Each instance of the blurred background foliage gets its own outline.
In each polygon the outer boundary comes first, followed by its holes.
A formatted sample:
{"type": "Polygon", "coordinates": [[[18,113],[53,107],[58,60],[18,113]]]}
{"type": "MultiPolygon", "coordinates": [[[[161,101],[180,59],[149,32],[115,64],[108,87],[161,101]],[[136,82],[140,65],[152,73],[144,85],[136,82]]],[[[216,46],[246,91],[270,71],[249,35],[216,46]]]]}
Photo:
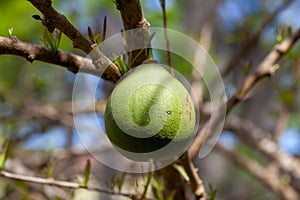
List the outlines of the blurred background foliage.
{"type": "MultiPolygon", "coordinates": [[[[38,105],[37,110],[48,104],[58,106],[71,101],[75,75],[57,66],[36,61],[31,63],[22,58],[10,55],[0,55],[0,144],[4,144],[9,138],[13,141],[13,150],[7,166],[16,167],[17,163],[20,167],[15,171],[45,174],[49,161],[59,160],[51,169],[56,177],[74,180],[76,174],[83,172],[85,160],[90,156],[86,153],[60,159],[57,152],[72,150],[85,152],[80,140],[72,127],[65,124],[58,120],[43,116],[39,111],[27,109],[38,105]]],[[[264,22],[283,1],[279,0],[252,1],[242,0],[223,0],[203,1],[191,0],[183,1],[167,0],[167,11],[168,27],[186,34],[200,42],[205,36],[202,31],[209,20],[211,28],[211,41],[207,47],[210,55],[218,66],[222,69],[231,56],[242,47],[242,44],[258,31],[264,22]]],[[[298,43],[279,63],[280,67],[275,76],[259,85],[256,89],[246,100],[235,108],[234,114],[251,120],[254,124],[271,133],[275,133],[280,119],[288,121],[283,129],[277,132],[280,148],[295,156],[300,156],[300,116],[299,112],[300,88],[300,48],[298,43]]],[[[209,156],[199,162],[201,176],[205,183],[210,183],[218,190],[217,199],[278,199],[275,195],[245,171],[231,164],[227,159],[216,152],[212,152],[209,156]]],[[[233,94],[245,76],[248,70],[252,72],[256,66],[277,41],[288,36],[290,31],[300,27],[299,15],[300,11],[300,1],[293,1],[293,3],[277,15],[274,20],[263,29],[257,45],[243,58],[243,62],[239,62],[232,73],[223,79],[230,94],[233,94]]],[[[107,16],[107,37],[119,32],[123,26],[119,13],[112,1],[98,0],[55,0],[54,7],[64,14],[87,37],[87,26],[91,26],[95,32],[101,31],[104,16],[107,16]]],[[[44,28],[40,22],[32,18],[32,14],[40,14],[29,2],[13,0],[8,1],[0,0],[1,13],[0,18],[0,36],[9,37],[9,29],[13,30],[12,34],[21,40],[44,46],[42,39],[44,28]]],[[[0,199],[44,199],[56,197],[62,199],[76,198],[79,193],[68,190],[58,190],[47,191],[46,186],[41,193],[39,187],[20,182],[16,182],[1,178],[0,199]]],[[[242,143],[233,133],[226,131],[221,136],[221,144],[230,149],[236,149],[243,154],[261,162],[265,160],[251,148],[242,143]]],[[[153,27],[163,27],[161,8],[158,1],[144,1],[142,3],[144,14],[153,27]]],[[[101,170],[109,173],[95,173],[94,178],[101,183],[110,181],[112,174],[121,174],[94,161],[94,172],[101,170]]],[[[186,65],[186,61],[173,54],[172,59],[173,66],[190,80],[191,76],[191,69],[181,67],[186,65]]],[[[63,34],[59,49],[83,55],[80,51],[73,48],[71,43],[63,34]]],[[[100,81],[99,88],[102,98],[108,95],[113,85],[100,81]]],[[[155,51],[155,57],[163,63],[165,57],[163,52],[155,51]]],[[[99,198],[98,194],[91,194],[99,198]]]]}

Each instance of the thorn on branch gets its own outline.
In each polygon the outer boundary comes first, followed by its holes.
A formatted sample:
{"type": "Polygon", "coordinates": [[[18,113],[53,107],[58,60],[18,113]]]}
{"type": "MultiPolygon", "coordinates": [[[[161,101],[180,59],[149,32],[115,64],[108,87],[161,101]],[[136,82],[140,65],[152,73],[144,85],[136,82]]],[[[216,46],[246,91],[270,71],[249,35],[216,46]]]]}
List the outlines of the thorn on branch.
{"type": "Polygon", "coordinates": [[[92,41],[94,43],[95,43],[94,38],[94,34],[92,29],[89,25],[88,27],[88,36],[91,42],[92,41]]]}
{"type": "Polygon", "coordinates": [[[42,21],[42,18],[39,16],[41,15],[35,14],[31,16],[36,20],[38,20],[42,21]]]}
{"type": "Polygon", "coordinates": [[[104,41],[106,37],[107,23],[107,16],[106,14],[103,20],[102,34],[100,40],[100,42],[103,42],[104,41]]]}
{"type": "Polygon", "coordinates": [[[29,54],[26,59],[31,63],[36,59],[36,56],[33,54],[29,54]]]}

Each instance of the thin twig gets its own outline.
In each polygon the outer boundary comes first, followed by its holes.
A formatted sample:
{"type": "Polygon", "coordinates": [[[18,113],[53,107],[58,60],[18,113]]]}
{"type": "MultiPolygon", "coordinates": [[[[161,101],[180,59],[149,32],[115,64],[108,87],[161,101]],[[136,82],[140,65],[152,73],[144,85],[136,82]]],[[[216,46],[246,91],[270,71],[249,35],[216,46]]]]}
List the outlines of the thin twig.
{"type": "Polygon", "coordinates": [[[263,60],[258,66],[256,72],[253,74],[246,77],[244,81],[236,93],[228,100],[227,105],[227,113],[239,102],[243,99],[254,86],[263,78],[272,76],[275,72],[276,70],[275,65],[293,46],[298,39],[299,41],[300,35],[300,29],[298,29],[295,33],[280,43],[274,46],[274,47],[271,51],[263,60]]]}
{"type": "Polygon", "coordinates": [[[181,163],[181,164],[184,168],[190,179],[190,182],[191,188],[197,200],[207,200],[207,194],[206,194],[204,185],[198,174],[196,169],[192,161],[187,152],[185,152],[180,159],[181,163]]]}
{"type": "Polygon", "coordinates": [[[222,145],[217,144],[216,149],[220,152],[225,155],[232,161],[237,165],[241,166],[242,167],[248,171],[258,179],[260,180],[266,185],[273,191],[277,193],[282,199],[289,200],[298,200],[300,197],[293,187],[287,184],[284,184],[281,180],[280,176],[275,172],[269,169],[262,166],[255,161],[253,160],[240,155],[232,151],[226,149],[221,146],[222,145]]]}
{"type": "MultiPolygon", "coordinates": [[[[256,84],[261,80],[266,77],[270,77],[275,73],[276,69],[274,66],[293,46],[300,37],[300,28],[293,34],[284,40],[280,43],[274,46],[270,53],[266,56],[258,66],[256,72],[247,76],[237,91],[226,103],[226,113],[228,114],[238,103],[242,101],[251,89],[253,89],[256,84]]],[[[188,150],[191,158],[197,157],[198,152],[202,146],[202,145],[209,136],[208,134],[209,128],[218,126],[219,120],[223,118],[220,114],[216,119],[212,121],[208,120],[201,129],[198,134],[194,141],[188,150]]]]}
{"type": "Polygon", "coordinates": [[[165,0],[160,0],[160,4],[162,9],[163,19],[164,34],[166,45],[166,62],[169,67],[170,72],[173,76],[174,74],[174,72],[171,61],[170,44],[168,36],[167,26],[167,22],[166,5],[165,0]]]}
{"type": "MultiPolygon", "coordinates": [[[[200,63],[198,64],[197,65],[197,69],[193,67],[192,75],[192,79],[191,84],[194,91],[198,91],[194,94],[198,101],[197,104],[200,109],[203,105],[204,97],[204,87],[202,82],[201,81],[201,75],[199,74],[204,74],[204,72],[208,57],[208,55],[204,54],[200,54],[196,52],[195,53],[194,59],[193,63],[200,63]]],[[[209,51],[211,44],[213,30],[213,26],[215,18],[215,13],[218,7],[214,6],[212,17],[206,20],[203,25],[200,32],[199,37],[199,42],[202,47],[208,51],[209,51]]]]}
{"type": "Polygon", "coordinates": [[[286,0],[263,22],[261,26],[256,33],[245,42],[242,47],[240,51],[239,51],[233,55],[232,55],[230,59],[221,72],[222,76],[223,77],[227,76],[234,68],[235,67],[237,66],[238,62],[254,48],[258,42],[264,29],[273,21],[278,14],[280,12],[290,5],[293,1],[294,0],[286,0]]]}
{"type": "Polygon", "coordinates": [[[115,1],[117,5],[117,9],[120,11],[123,23],[124,28],[126,32],[126,45],[125,49],[130,52],[128,53],[129,57],[128,62],[133,68],[143,63],[143,61],[147,60],[149,55],[149,49],[151,45],[147,46],[149,34],[148,29],[150,27],[150,23],[146,20],[143,14],[141,5],[140,0],[133,0],[129,1],[125,0],[119,0],[115,1]],[[140,50],[145,47],[147,47],[141,53],[140,50]],[[126,31],[131,30],[133,31],[126,31]]]}
{"type": "Polygon", "coordinates": [[[4,170],[3,170],[1,171],[0,172],[0,176],[3,177],[15,180],[28,182],[37,184],[41,184],[46,185],[60,187],[64,188],[77,189],[85,189],[91,191],[95,191],[112,195],[119,195],[126,196],[132,198],[136,195],[122,193],[116,192],[109,190],[104,189],[92,186],[89,186],[85,187],[78,183],[72,182],[63,181],[59,180],[56,180],[52,178],[44,178],[28,176],[25,175],[12,173],[4,170]]]}
{"type": "Polygon", "coordinates": [[[276,142],[272,140],[272,135],[262,130],[256,126],[251,121],[244,119],[236,118],[238,117],[228,116],[224,128],[225,130],[229,130],[233,132],[243,141],[250,146],[256,149],[264,155],[276,161],[282,170],[287,173],[296,178],[300,178],[300,163],[299,159],[298,159],[293,156],[288,154],[279,148],[276,142]]]}

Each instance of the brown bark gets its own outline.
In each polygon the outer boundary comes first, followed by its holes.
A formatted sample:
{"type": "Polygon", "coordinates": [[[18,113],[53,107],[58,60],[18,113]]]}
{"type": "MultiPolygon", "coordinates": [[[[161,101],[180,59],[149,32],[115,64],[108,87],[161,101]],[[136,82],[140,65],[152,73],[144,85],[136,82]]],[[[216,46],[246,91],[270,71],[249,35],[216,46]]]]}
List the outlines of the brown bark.
{"type": "Polygon", "coordinates": [[[44,26],[52,33],[56,27],[58,29],[62,32],[73,42],[73,47],[80,49],[87,54],[91,56],[93,63],[101,74],[104,70],[102,77],[107,80],[112,80],[112,82],[117,82],[121,75],[119,68],[97,48],[97,45],[83,36],[68,20],[65,16],[55,10],[51,5],[52,1],[46,0],[28,0],[45,16],[41,20],[44,26]]]}
{"type": "Polygon", "coordinates": [[[144,18],[140,2],[139,0],[118,0],[117,3],[117,9],[120,11],[125,31],[130,30],[133,30],[126,33],[126,48],[128,52],[129,57],[128,62],[131,67],[135,67],[143,63],[143,61],[148,59],[150,44],[148,40],[149,36],[148,28],[150,27],[149,22],[144,18]]]}

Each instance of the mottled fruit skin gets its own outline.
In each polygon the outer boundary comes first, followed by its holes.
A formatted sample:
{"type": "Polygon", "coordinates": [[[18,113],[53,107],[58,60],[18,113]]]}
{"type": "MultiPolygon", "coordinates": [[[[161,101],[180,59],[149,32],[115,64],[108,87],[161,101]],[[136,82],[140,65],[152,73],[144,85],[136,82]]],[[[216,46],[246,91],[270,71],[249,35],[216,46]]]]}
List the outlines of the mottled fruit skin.
{"type": "Polygon", "coordinates": [[[105,114],[105,127],[108,138],[119,152],[129,159],[137,161],[147,161],[150,159],[164,160],[178,155],[183,153],[194,132],[196,120],[194,105],[189,93],[183,85],[159,64],[146,64],[140,66],[129,72],[121,79],[115,87],[107,103],[105,114]]]}

